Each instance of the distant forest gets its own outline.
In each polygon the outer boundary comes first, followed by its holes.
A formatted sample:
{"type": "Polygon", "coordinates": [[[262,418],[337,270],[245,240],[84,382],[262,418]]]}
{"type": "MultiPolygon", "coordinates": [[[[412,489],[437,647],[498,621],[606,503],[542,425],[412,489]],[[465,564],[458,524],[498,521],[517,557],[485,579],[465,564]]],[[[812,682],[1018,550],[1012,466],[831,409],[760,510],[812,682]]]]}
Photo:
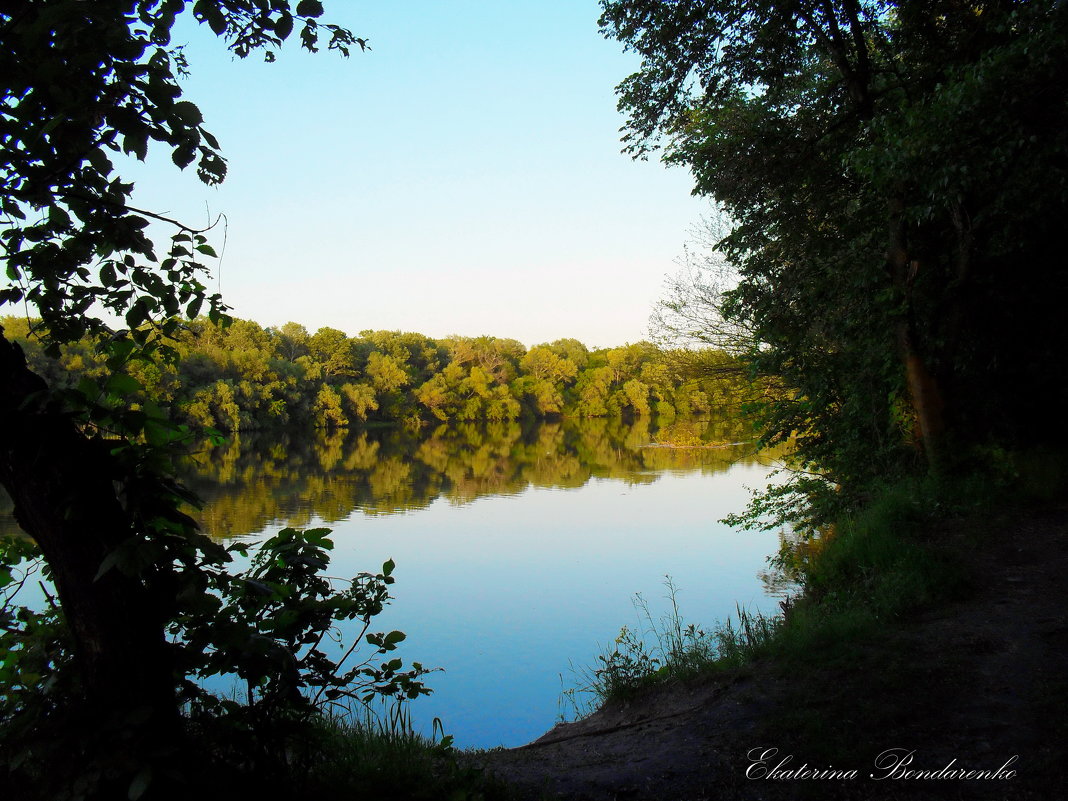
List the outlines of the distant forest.
{"type": "MultiPolygon", "coordinates": [[[[665,351],[648,342],[592,350],[573,338],[527,348],[519,341],[488,336],[434,339],[415,333],[364,331],[354,338],[327,326],[312,334],[302,325],[290,322],[276,329],[238,318],[223,326],[201,317],[182,326],[175,345],[179,358],[166,363],[130,362],[123,394],[168,407],[184,422],[228,431],[269,429],[297,425],[339,429],[366,421],[495,421],[573,417],[692,417],[737,410],[749,387],[740,365],[722,351],[665,351]]],[[[9,316],[1,321],[7,336],[22,345],[32,369],[55,386],[76,385],[84,379],[105,381],[111,372],[90,340],[65,345],[58,358],[49,358],[32,332],[38,321],[9,316]]]]}

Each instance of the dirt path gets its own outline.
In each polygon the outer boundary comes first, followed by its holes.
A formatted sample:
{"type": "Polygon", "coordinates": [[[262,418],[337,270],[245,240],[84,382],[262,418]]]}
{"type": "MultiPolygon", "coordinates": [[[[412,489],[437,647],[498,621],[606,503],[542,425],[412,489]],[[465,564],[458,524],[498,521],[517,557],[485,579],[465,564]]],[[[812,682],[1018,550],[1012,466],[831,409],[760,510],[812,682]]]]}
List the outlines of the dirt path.
{"type": "Polygon", "coordinates": [[[814,798],[869,799],[975,798],[1064,799],[1068,703],[1068,505],[993,521],[979,543],[952,529],[933,533],[962,551],[975,588],[967,600],[942,608],[908,624],[891,626],[879,636],[825,662],[818,661],[787,674],[772,664],[759,665],[728,679],[664,688],[628,706],[605,709],[583,721],[559,726],[526,747],[487,754],[487,767],[531,797],[546,795],[590,801],[814,798]],[[997,779],[903,778],[905,772],[948,768],[1000,772],[997,779]],[[811,778],[811,772],[838,771],[836,778],[811,778]]]}

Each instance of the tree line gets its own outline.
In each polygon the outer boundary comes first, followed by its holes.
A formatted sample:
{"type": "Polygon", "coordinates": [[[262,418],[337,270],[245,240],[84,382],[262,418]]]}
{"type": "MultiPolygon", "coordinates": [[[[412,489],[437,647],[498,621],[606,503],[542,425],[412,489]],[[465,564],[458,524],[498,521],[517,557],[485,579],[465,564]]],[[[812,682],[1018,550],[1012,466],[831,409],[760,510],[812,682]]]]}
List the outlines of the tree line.
{"type": "MultiPolygon", "coordinates": [[[[644,346],[580,353],[558,343],[525,351],[503,340],[438,342],[408,335],[334,336],[278,336],[249,323],[219,328],[224,302],[206,288],[213,251],[205,232],[136,206],[122,160],[160,152],[210,186],[226,178],[223,151],[178,79],[191,68],[171,32],[183,12],[208,27],[233,54],[274,59],[286,40],[346,54],[367,42],[325,19],[319,0],[96,0],[0,4],[3,142],[0,152],[0,255],[7,278],[0,303],[34,307],[45,322],[45,351],[85,379],[68,384],[50,363],[25,359],[14,320],[0,334],[0,479],[31,542],[0,542],[0,590],[24,561],[43,555],[58,601],[41,613],[0,602],[0,791],[11,797],[168,798],[291,790],[311,786],[297,768],[322,697],[339,697],[357,676],[315,646],[335,621],[358,616],[368,626],[388,596],[392,563],[335,593],[325,576],[330,543],[322,531],[281,533],[267,542],[251,573],[227,572],[242,545],[223,547],[202,535],[180,509],[189,496],[170,476],[174,427],[166,408],[220,428],[310,420],[337,427],[361,419],[510,419],[524,415],[645,415],[695,406],[672,389],[671,363],[641,358],[644,346]],[[244,703],[210,697],[189,677],[236,674],[257,690],[244,703]],[[171,227],[171,241],[154,241],[150,221],[171,227]],[[125,320],[117,331],[100,309],[125,320]]],[[[1068,389],[1060,374],[1068,353],[1059,306],[1068,289],[1061,231],[1068,207],[1068,7],[1063,3],[985,1],[774,0],[603,0],[602,31],[639,55],[641,67],[619,87],[628,147],[639,157],[663,144],[666,159],[691,169],[697,193],[714,198],[731,222],[717,246],[736,280],[698,285],[669,310],[682,322],[693,318],[691,302],[714,311],[711,330],[696,337],[729,352],[777,387],[761,412],[766,442],[797,438],[803,497],[784,514],[814,520],[862,503],[881,482],[907,472],[962,476],[1019,448],[1054,444],[1068,389]]],[[[371,695],[399,699],[421,694],[420,669],[390,658],[358,678],[371,695]]],[[[375,661],[394,649],[402,634],[367,635],[375,661]]]]}
{"type": "MultiPolygon", "coordinates": [[[[226,324],[199,317],[178,327],[173,345],[178,358],[167,361],[131,361],[123,370],[134,382],[125,387],[133,402],[149,401],[169,408],[187,424],[233,432],[301,424],[336,429],[369,421],[500,421],[570,417],[695,417],[738,408],[749,392],[740,363],[723,353],[708,349],[699,354],[668,351],[646,342],[592,350],[573,338],[527,347],[515,340],[489,336],[434,339],[415,333],[364,331],[354,338],[330,326],[311,332],[293,321],[279,327],[263,327],[250,320],[235,319],[226,324]],[[688,362],[697,356],[717,371],[694,377],[688,362]]],[[[7,336],[21,345],[33,369],[53,386],[77,385],[82,379],[102,380],[113,374],[106,358],[88,337],[65,345],[51,358],[33,333],[38,321],[10,317],[2,320],[7,336]]]]}

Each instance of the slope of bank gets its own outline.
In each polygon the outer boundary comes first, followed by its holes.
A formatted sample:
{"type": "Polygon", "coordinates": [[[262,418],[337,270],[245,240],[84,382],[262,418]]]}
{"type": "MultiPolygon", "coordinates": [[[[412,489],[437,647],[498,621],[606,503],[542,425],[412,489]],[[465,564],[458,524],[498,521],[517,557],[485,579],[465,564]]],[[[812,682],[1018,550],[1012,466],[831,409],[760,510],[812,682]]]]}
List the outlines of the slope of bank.
{"type": "Polygon", "coordinates": [[[809,658],[785,662],[765,660],[728,675],[659,688],[626,705],[612,705],[579,722],[559,726],[528,746],[486,754],[486,767],[533,798],[544,794],[570,799],[723,799],[834,798],[849,799],[998,798],[1043,799],[1055,797],[1066,781],[1064,709],[1068,709],[1068,625],[1064,602],[1068,594],[1068,503],[1005,512],[994,519],[940,524],[929,539],[959,562],[969,579],[969,590],[960,599],[887,626],[860,641],[828,642],[809,658]],[[961,778],[962,771],[982,771],[997,778],[961,778]]]}

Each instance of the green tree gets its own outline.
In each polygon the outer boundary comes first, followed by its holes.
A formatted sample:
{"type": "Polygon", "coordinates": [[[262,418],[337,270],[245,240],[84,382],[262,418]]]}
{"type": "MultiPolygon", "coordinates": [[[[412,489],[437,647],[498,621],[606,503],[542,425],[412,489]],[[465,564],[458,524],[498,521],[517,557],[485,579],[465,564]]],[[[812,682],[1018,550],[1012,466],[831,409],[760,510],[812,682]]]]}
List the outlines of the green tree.
{"type": "Polygon", "coordinates": [[[499,338],[490,336],[473,338],[456,338],[446,341],[450,348],[452,361],[462,366],[477,365],[489,375],[496,384],[509,384],[518,374],[518,362],[526,352],[526,348],[516,340],[499,338]]]}
{"type": "Polygon", "coordinates": [[[298,357],[309,354],[310,344],[310,336],[306,327],[300,324],[291,321],[286,323],[279,329],[271,332],[276,342],[276,350],[281,357],[294,362],[298,357]]]}
{"type": "MultiPolygon", "coordinates": [[[[235,432],[311,423],[339,427],[367,419],[408,420],[429,416],[438,420],[503,421],[526,415],[534,418],[633,414],[635,407],[623,386],[634,377],[647,387],[649,412],[666,415],[706,414],[714,405],[737,409],[745,395],[740,389],[744,366],[738,359],[708,348],[663,350],[644,344],[591,352],[574,339],[534,347],[498,374],[520,373],[510,384],[500,384],[469,350],[466,366],[453,362],[439,368],[447,353],[446,345],[414,333],[377,332],[352,340],[336,329],[322,330],[313,355],[304,327],[292,322],[283,327],[286,333],[239,319],[223,326],[199,317],[181,329],[173,345],[179,357],[177,364],[137,359],[122,366],[123,373],[137,382],[129,400],[169,406],[179,420],[235,432]],[[362,373],[363,381],[344,381],[338,370],[362,373]]],[[[112,374],[106,359],[87,337],[61,346],[59,359],[49,359],[29,331],[41,321],[6,318],[13,339],[26,349],[31,368],[58,386],[77,387],[84,379],[105,380],[112,374]]],[[[513,342],[486,337],[482,343],[506,343],[507,352],[519,353],[513,342]]]]}
{"type": "MultiPolygon", "coordinates": [[[[178,15],[189,10],[240,58],[259,51],[268,59],[296,29],[303,46],[314,51],[321,42],[343,53],[365,43],[343,28],[318,22],[323,6],[319,1],[181,0],[44,0],[0,5],[0,82],[3,88],[0,193],[2,257],[8,282],[0,292],[2,304],[32,304],[41,316],[51,352],[87,333],[98,337],[112,372],[100,392],[55,394],[27,367],[22,351],[0,336],[0,481],[14,501],[16,519],[44,554],[62,608],[74,669],[40,699],[38,725],[67,726],[52,747],[64,756],[41,781],[56,782],[73,772],[98,777],[101,796],[134,797],[144,792],[153,767],[169,763],[181,739],[177,688],[183,651],[165,637],[167,622],[194,615],[193,609],[210,584],[211,567],[230,557],[195,531],[176,505],[186,495],[168,478],[159,448],[176,433],[158,410],[130,408],[123,400],[138,387],[119,372],[129,357],[151,358],[176,352],[165,340],[177,332],[181,315],[196,317],[203,308],[217,320],[225,307],[204,286],[201,260],[215,255],[203,232],[131,204],[132,185],[117,174],[114,159],[125,152],[140,159],[161,148],[181,170],[192,166],[200,180],[210,185],[224,180],[226,164],[196,105],[184,98],[179,78],[188,68],[181,48],[170,41],[178,15]],[[152,219],[172,226],[176,232],[161,255],[147,232],[152,219]],[[127,330],[114,332],[97,311],[123,316],[127,330]],[[67,707],[49,708],[64,691],[67,707]],[[96,738],[68,739],[94,729],[96,738]]],[[[21,748],[44,748],[44,744],[23,737],[21,748]]]]}
{"type": "Polygon", "coordinates": [[[321,327],[308,341],[308,350],[313,359],[320,365],[323,377],[328,380],[337,377],[350,377],[356,375],[354,344],[344,332],[330,327],[321,327]]]}
{"type": "Polygon", "coordinates": [[[347,427],[349,422],[344,412],[343,407],[342,395],[331,386],[324,384],[320,386],[313,409],[317,425],[331,429],[343,428],[347,427]]]}
{"type": "Polygon", "coordinates": [[[390,331],[368,332],[361,332],[361,337],[368,343],[367,354],[375,350],[392,357],[400,364],[405,365],[413,384],[420,384],[439,371],[448,360],[446,348],[442,344],[419,333],[390,331]]]}
{"type": "Polygon", "coordinates": [[[532,348],[520,359],[519,366],[522,371],[538,379],[547,380],[556,384],[574,381],[578,372],[578,365],[566,356],[561,356],[549,346],[540,345],[532,348]]]}
{"type": "Polygon", "coordinates": [[[416,397],[430,412],[437,420],[446,421],[455,417],[459,408],[461,383],[465,377],[465,370],[459,365],[451,362],[441,372],[434,375],[420,386],[416,391],[416,397]]]}
{"type": "Polygon", "coordinates": [[[562,338],[555,341],[547,345],[552,351],[562,358],[568,359],[580,370],[587,366],[589,359],[589,349],[581,342],[572,338],[562,338]]]}
{"type": "Polygon", "coordinates": [[[559,389],[552,381],[532,375],[524,375],[513,382],[511,392],[522,402],[526,403],[532,412],[538,417],[559,416],[564,410],[564,399],[559,389]]]}
{"type": "Polygon", "coordinates": [[[630,409],[633,414],[640,417],[649,416],[651,409],[649,402],[649,387],[641,381],[635,378],[625,382],[620,390],[614,396],[620,410],[630,409]]]}
{"type": "Polygon", "coordinates": [[[395,392],[410,383],[410,378],[403,365],[404,363],[397,360],[394,356],[388,355],[375,351],[370,354],[365,373],[378,393],[390,393],[395,392]]]}
{"type": "Polygon", "coordinates": [[[739,275],[735,288],[711,287],[713,305],[739,333],[751,370],[780,379],[785,390],[764,409],[767,438],[780,440],[797,432],[803,457],[847,489],[907,465],[918,448],[932,469],[946,469],[947,442],[974,444],[995,433],[1006,442],[1044,436],[1051,412],[1065,401],[1064,387],[1052,387],[1048,365],[1063,362],[1065,347],[1055,332],[1055,301],[1066,289],[1055,230],[1068,205],[1066,92],[1059,76],[1068,64],[1068,12],[1062,4],[1024,3],[805,1],[789,3],[706,0],[669,4],[643,0],[606,0],[602,28],[642,56],[641,68],[620,85],[620,105],[628,114],[626,145],[637,156],[665,144],[665,160],[691,168],[698,192],[715,198],[735,225],[716,245],[739,275]]]}
{"type": "Polygon", "coordinates": [[[361,420],[366,420],[370,413],[378,409],[378,404],[374,390],[371,386],[362,383],[345,383],[340,390],[350,414],[361,420]]]}
{"type": "Polygon", "coordinates": [[[581,374],[575,388],[578,400],[575,406],[575,411],[579,416],[590,417],[600,417],[609,413],[608,401],[613,379],[614,372],[611,367],[602,366],[585,370],[581,374]]]}
{"type": "Polygon", "coordinates": [[[614,380],[620,382],[625,381],[638,375],[644,362],[654,356],[655,348],[647,342],[631,344],[610,349],[605,354],[606,363],[613,371],[614,380]]]}

